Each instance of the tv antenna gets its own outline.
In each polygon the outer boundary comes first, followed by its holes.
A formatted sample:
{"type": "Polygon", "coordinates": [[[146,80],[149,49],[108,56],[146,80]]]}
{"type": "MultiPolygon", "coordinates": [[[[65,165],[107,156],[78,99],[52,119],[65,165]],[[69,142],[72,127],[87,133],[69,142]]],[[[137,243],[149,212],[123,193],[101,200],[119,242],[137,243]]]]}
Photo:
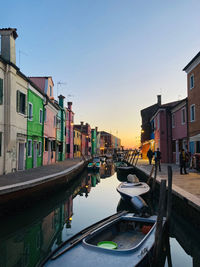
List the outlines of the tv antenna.
{"type": "Polygon", "coordinates": [[[21,55],[23,55],[27,56],[27,54],[21,50],[19,48],[19,69],[20,67],[21,59],[21,55]]]}
{"type": "Polygon", "coordinates": [[[66,85],[67,83],[59,81],[57,83],[57,99],[58,97],[58,93],[59,89],[58,91],[60,85],[61,88],[61,85],[66,85]]]}

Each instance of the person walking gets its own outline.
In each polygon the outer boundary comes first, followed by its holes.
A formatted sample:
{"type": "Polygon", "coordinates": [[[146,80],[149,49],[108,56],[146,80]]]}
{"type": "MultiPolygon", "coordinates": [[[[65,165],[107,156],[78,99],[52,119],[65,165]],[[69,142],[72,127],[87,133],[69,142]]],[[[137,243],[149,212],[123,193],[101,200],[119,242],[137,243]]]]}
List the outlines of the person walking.
{"type": "Polygon", "coordinates": [[[180,174],[182,175],[183,174],[183,170],[184,170],[184,174],[188,174],[186,170],[186,154],[183,148],[180,153],[180,174]]]}
{"type": "Polygon", "coordinates": [[[154,156],[155,162],[155,166],[158,166],[159,168],[160,173],[161,171],[161,151],[160,153],[159,148],[157,148],[157,150],[155,152],[154,156]]]}
{"type": "Polygon", "coordinates": [[[147,156],[149,160],[149,165],[151,165],[153,156],[153,151],[151,149],[150,147],[147,153],[147,156]]]}

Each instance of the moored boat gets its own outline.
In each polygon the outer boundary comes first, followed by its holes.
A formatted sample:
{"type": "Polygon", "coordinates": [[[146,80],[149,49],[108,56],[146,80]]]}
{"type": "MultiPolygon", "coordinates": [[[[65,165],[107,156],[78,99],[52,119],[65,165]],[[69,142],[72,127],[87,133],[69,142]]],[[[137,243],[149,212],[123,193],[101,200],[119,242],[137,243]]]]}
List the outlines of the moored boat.
{"type": "Polygon", "coordinates": [[[48,259],[44,266],[66,266],[66,264],[72,267],[82,266],[83,267],[93,266],[97,267],[104,266],[140,266],[147,266],[146,264],[149,260],[149,254],[151,254],[154,245],[155,237],[155,231],[157,216],[152,216],[147,218],[134,216],[132,213],[125,214],[121,213],[121,215],[109,218],[108,220],[101,222],[91,229],[83,230],[83,235],[79,237],[70,238],[69,241],[65,242],[63,246],[57,249],[48,259]]]}

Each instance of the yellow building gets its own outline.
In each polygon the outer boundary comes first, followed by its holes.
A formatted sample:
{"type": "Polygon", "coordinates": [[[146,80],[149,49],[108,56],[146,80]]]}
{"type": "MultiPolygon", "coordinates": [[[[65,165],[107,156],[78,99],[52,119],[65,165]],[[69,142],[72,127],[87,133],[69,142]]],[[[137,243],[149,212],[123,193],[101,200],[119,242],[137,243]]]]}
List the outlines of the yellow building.
{"type": "Polygon", "coordinates": [[[81,131],[75,128],[74,129],[74,158],[78,158],[81,157],[81,131]]]}

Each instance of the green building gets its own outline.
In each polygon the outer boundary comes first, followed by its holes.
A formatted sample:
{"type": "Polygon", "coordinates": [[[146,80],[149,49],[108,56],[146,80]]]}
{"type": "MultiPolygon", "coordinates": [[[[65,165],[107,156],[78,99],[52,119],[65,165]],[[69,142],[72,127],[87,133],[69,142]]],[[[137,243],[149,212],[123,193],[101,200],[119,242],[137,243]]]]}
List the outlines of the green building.
{"type": "Polygon", "coordinates": [[[28,112],[27,121],[27,137],[26,158],[26,169],[37,167],[42,165],[43,157],[43,143],[44,121],[44,108],[43,101],[44,97],[43,96],[36,88],[31,85],[29,85],[29,87],[27,97],[28,112]]]}
{"type": "Polygon", "coordinates": [[[91,137],[92,151],[91,150],[92,156],[93,156],[97,154],[97,136],[96,129],[92,129],[91,132],[91,137]]]}
{"type": "Polygon", "coordinates": [[[63,161],[65,158],[65,129],[66,117],[66,113],[64,107],[64,96],[61,95],[57,98],[59,98],[59,110],[57,116],[57,125],[56,140],[57,144],[56,153],[56,159],[59,161],[63,161]]]}

